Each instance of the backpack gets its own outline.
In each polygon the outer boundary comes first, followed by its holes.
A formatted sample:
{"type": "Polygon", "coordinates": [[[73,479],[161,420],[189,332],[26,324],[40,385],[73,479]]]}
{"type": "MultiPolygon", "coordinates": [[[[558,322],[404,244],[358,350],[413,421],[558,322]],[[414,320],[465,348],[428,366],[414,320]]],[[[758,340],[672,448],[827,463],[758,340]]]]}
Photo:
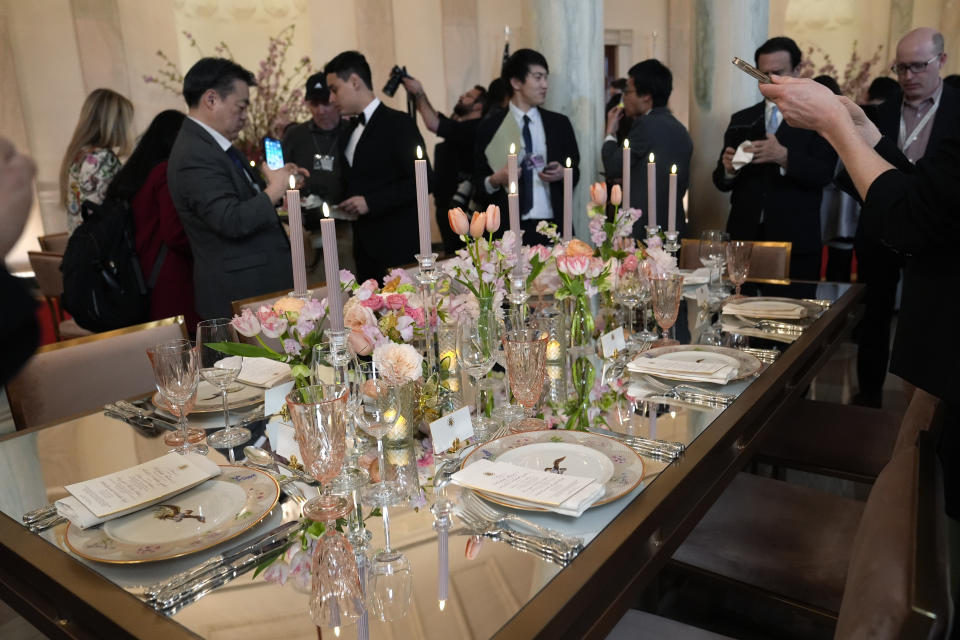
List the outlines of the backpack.
{"type": "Polygon", "coordinates": [[[62,261],[63,285],[62,305],[81,327],[94,332],[100,332],[138,324],[148,320],[150,306],[150,292],[154,286],[168,246],[163,245],[153,266],[149,283],[145,281],[135,249],[133,219],[128,202],[109,199],[102,204],[84,200],[81,207],[82,222],[70,236],[62,261]]]}

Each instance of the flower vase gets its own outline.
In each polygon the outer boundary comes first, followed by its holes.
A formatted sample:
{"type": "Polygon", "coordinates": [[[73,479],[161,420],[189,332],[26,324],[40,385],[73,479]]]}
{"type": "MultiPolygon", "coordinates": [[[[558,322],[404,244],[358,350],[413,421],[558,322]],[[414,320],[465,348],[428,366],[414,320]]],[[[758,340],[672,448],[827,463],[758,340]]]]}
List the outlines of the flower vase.
{"type": "Polygon", "coordinates": [[[571,347],[570,351],[571,363],[571,380],[573,395],[567,404],[567,421],[564,428],[575,430],[586,430],[590,425],[590,395],[596,376],[596,369],[591,359],[593,352],[592,342],[595,325],[589,298],[585,295],[579,295],[573,300],[570,325],[571,347]]]}
{"type": "Polygon", "coordinates": [[[418,409],[419,396],[422,388],[422,380],[417,379],[403,384],[396,387],[396,395],[398,403],[397,410],[399,414],[394,424],[384,437],[384,441],[389,443],[406,440],[418,431],[420,420],[418,409]]]}

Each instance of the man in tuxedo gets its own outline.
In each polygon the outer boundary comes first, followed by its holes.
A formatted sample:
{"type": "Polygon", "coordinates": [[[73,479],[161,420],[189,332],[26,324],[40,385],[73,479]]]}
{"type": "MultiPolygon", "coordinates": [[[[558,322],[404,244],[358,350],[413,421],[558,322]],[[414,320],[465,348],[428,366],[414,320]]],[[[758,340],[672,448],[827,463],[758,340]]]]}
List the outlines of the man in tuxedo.
{"type": "Polygon", "coordinates": [[[184,79],[183,94],[188,106],[188,113],[172,149],[168,165],[168,181],[172,199],[181,219],[193,252],[196,308],[202,318],[230,317],[232,301],[293,287],[289,243],[274,206],[282,199],[291,175],[304,171],[291,164],[272,171],[263,163],[260,168],[267,180],[264,185],[259,176],[250,170],[247,158],[232,145],[246,123],[250,87],[256,85],[253,74],[230,60],[219,58],[203,58],[188,71],[184,79]]]}
{"type": "MultiPolygon", "coordinates": [[[[820,211],[823,187],[833,179],[837,158],[829,144],[813,131],[797,129],[783,122],[775,103],[766,100],[734,114],[724,135],[724,147],[713,175],[714,184],[722,191],[731,191],[731,208],[726,228],[733,240],[762,241],[787,241],[792,243],[790,277],[794,279],[819,280],[821,254],[820,211]],[[739,148],[741,153],[735,160],[739,148]]],[[[756,66],[763,72],[796,77],[802,54],[793,39],[775,36],[755,51],[756,66]]]]}
{"type": "Polygon", "coordinates": [[[370,68],[364,56],[357,51],[346,51],[339,54],[326,64],[324,71],[330,92],[330,100],[343,115],[354,116],[346,133],[345,158],[346,199],[338,205],[345,212],[357,215],[354,248],[359,283],[371,278],[381,279],[390,268],[413,263],[418,252],[418,221],[416,203],[415,159],[417,146],[426,149],[415,123],[407,114],[387,107],[373,94],[370,68]]]}
{"type": "MultiPolygon", "coordinates": [[[[908,33],[899,41],[891,70],[896,74],[903,95],[887,101],[868,112],[883,136],[896,143],[903,155],[912,163],[933,154],[946,137],[960,136],[960,90],[943,83],[940,75],[946,60],[943,35],[930,28],[919,28],[908,33]]],[[[888,365],[891,324],[903,260],[901,255],[877,238],[863,232],[863,225],[859,225],[854,244],[858,262],[858,281],[866,284],[865,311],[859,328],[857,366],[859,390],[852,401],[866,406],[881,407],[882,389],[888,365]]],[[[840,177],[841,187],[848,181],[840,177]]]]}
{"type": "Polygon", "coordinates": [[[528,49],[518,49],[503,65],[502,76],[507,85],[510,100],[505,110],[488,114],[479,125],[474,152],[474,175],[478,197],[486,204],[497,204],[503,212],[507,211],[508,176],[506,163],[508,150],[504,149],[502,162],[492,168],[485,151],[506,117],[514,118],[521,133],[522,152],[518,158],[518,186],[521,224],[525,244],[545,243],[546,239],[534,230],[541,221],[554,222],[561,230],[563,225],[563,171],[567,158],[572,162],[574,185],[579,179],[579,153],[572,125],[566,116],[542,108],[548,89],[548,65],[541,53],[528,49]]]}
{"type": "MultiPolygon", "coordinates": [[[[606,137],[601,150],[604,169],[608,180],[623,177],[623,155],[616,136],[621,119],[625,116],[634,120],[628,136],[631,159],[631,183],[630,202],[623,205],[646,210],[648,189],[647,178],[647,165],[649,154],[654,152],[657,167],[670,169],[671,165],[677,165],[677,230],[683,235],[684,228],[683,197],[687,190],[689,181],[689,168],[693,147],[692,140],[687,130],[673,115],[667,106],[672,89],[672,75],[669,69],[657,60],[651,59],[636,64],[630,69],[626,88],[623,94],[623,107],[615,106],[607,112],[606,137]]],[[[662,169],[657,176],[656,190],[660,195],[657,201],[656,220],[662,229],[668,228],[668,207],[669,173],[662,169]]],[[[644,238],[648,218],[646,214],[635,224],[634,237],[644,238]]]]}

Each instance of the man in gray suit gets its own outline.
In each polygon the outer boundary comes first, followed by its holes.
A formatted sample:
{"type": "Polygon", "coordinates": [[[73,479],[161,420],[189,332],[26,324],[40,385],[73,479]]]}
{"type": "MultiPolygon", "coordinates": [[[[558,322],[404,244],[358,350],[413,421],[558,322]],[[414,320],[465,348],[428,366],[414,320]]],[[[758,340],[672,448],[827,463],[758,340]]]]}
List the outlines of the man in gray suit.
{"type": "Polygon", "coordinates": [[[684,228],[683,197],[689,184],[689,169],[693,146],[688,130],[673,115],[667,106],[672,89],[672,75],[669,69],[657,60],[649,59],[636,64],[628,72],[627,87],[623,94],[623,106],[614,106],[607,115],[606,137],[602,147],[602,158],[607,180],[611,181],[622,177],[622,150],[617,144],[616,133],[621,119],[625,114],[635,120],[628,134],[630,150],[631,180],[630,207],[643,210],[644,214],[635,224],[634,237],[645,238],[644,227],[648,224],[647,199],[647,166],[649,153],[654,153],[656,162],[657,222],[663,230],[667,229],[668,207],[668,178],[671,165],[676,165],[678,177],[677,202],[677,230],[683,235],[684,228]]]}
{"type": "Polygon", "coordinates": [[[194,279],[197,312],[205,319],[231,316],[231,301],[293,287],[289,241],[280,224],[275,205],[282,199],[291,175],[306,172],[290,163],[276,170],[261,166],[267,184],[252,170],[246,157],[232,145],[246,123],[250,86],[257,86],[253,74],[230,60],[219,58],[204,58],[197,62],[185,75],[183,92],[189,110],[170,155],[168,167],[168,181],[173,201],[189,239],[194,258],[194,279]]]}

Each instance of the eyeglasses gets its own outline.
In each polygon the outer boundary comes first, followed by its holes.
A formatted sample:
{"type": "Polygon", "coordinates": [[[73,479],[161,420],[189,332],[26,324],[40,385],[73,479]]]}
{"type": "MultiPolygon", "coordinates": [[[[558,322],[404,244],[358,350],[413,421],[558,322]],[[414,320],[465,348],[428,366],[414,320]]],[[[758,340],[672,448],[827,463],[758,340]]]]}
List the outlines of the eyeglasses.
{"type": "Polygon", "coordinates": [[[923,62],[905,63],[898,63],[891,66],[890,70],[898,75],[905,75],[908,70],[914,74],[918,74],[926,70],[929,64],[938,59],[942,54],[938,53],[927,61],[923,62]]]}

